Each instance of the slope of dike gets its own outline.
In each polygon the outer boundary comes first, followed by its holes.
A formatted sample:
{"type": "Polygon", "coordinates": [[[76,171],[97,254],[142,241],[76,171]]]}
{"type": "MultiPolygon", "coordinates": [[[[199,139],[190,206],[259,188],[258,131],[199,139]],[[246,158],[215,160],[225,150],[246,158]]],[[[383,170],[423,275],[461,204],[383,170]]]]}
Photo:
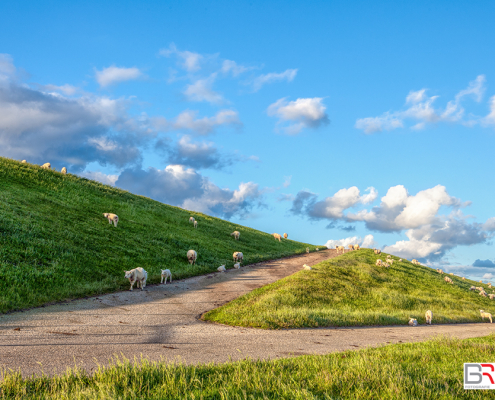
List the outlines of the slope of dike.
{"type": "Polygon", "coordinates": [[[72,175],[42,169],[38,166],[0,157],[0,313],[41,305],[50,302],[130,288],[129,282],[124,279],[124,271],[141,266],[147,271],[149,284],[159,282],[161,269],[169,268],[175,280],[214,271],[223,263],[228,268],[233,266],[233,251],[244,252],[244,265],[305,252],[307,246],[313,251],[315,246],[290,240],[277,241],[269,234],[213,217],[171,206],[109,186],[72,175]],[[185,255],[192,248],[199,254],[196,265],[190,266],[185,255]],[[119,215],[118,227],[113,227],[102,214],[107,212],[119,215]],[[188,220],[191,215],[199,222],[196,230],[188,220]],[[235,229],[241,233],[239,242],[230,235],[235,229]]]}

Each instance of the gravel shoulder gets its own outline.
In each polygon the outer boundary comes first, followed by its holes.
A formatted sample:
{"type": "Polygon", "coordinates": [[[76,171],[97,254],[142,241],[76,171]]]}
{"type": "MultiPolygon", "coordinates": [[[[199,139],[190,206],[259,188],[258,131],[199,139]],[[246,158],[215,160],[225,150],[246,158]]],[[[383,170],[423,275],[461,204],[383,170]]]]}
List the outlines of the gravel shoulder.
{"type": "Polygon", "coordinates": [[[0,316],[0,369],[22,370],[22,375],[63,373],[67,367],[77,366],[92,372],[99,365],[107,365],[114,356],[140,359],[178,361],[190,364],[214,362],[218,363],[250,357],[254,359],[271,359],[308,354],[319,354],[393,343],[422,341],[441,334],[461,338],[483,336],[495,331],[495,326],[487,323],[421,326],[417,327],[399,326],[335,328],[284,330],[271,331],[207,323],[198,319],[200,315],[248,292],[301,270],[303,264],[313,265],[337,255],[335,249],[259,263],[222,273],[215,273],[172,282],[172,284],[147,286],[144,291],[136,290],[103,295],[86,299],[65,302],[0,316]]]}

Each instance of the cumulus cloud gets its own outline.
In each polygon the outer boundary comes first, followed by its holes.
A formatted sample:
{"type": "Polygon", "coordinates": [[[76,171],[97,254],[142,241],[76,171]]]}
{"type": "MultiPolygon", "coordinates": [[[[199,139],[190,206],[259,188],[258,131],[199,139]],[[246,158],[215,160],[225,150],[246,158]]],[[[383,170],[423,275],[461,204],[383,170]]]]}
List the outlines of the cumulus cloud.
{"type": "Polygon", "coordinates": [[[360,247],[369,248],[376,246],[373,235],[369,234],[362,238],[357,236],[349,237],[343,239],[333,240],[328,240],[325,246],[330,249],[334,249],[336,245],[337,246],[342,246],[346,247],[350,244],[359,244],[360,247]]]}
{"type": "Polygon", "coordinates": [[[482,278],[485,279],[489,279],[487,280],[493,279],[494,275],[491,273],[485,273],[482,278]]]}
{"type": "Polygon", "coordinates": [[[288,102],[286,98],[282,98],[268,107],[267,111],[268,115],[278,117],[279,121],[279,124],[288,123],[282,128],[285,133],[290,134],[298,134],[303,128],[312,128],[314,129],[329,123],[328,115],[325,113],[326,108],[322,101],[324,98],[299,98],[295,101],[288,102]]]}
{"type": "Polygon", "coordinates": [[[189,72],[195,72],[201,69],[201,64],[205,57],[198,53],[187,51],[179,51],[174,43],[171,43],[168,49],[161,49],[159,52],[160,55],[168,57],[176,55],[179,61],[180,66],[184,69],[189,72]]]}
{"type": "Polygon", "coordinates": [[[114,65],[102,69],[101,71],[97,70],[95,71],[96,79],[98,83],[101,87],[106,87],[116,83],[130,80],[134,80],[140,78],[143,74],[139,69],[135,67],[129,68],[117,67],[114,65]]]}
{"type": "Polygon", "coordinates": [[[208,102],[214,104],[221,104],[225,102],[223,96],[213,90],[212,87],[213,84],[216,79],[216,73],[215,73],[204,79],[199,79],[194,82],[186,87],[184,94],[188,100],[198,102],[208,102]]]}
{"type": "Polygon", "coordinates": [[[118,175],[108,174],[103,173],[99,171],[84,171],[79,174],[79,175],[85,178],[99,182],[107,185],[114,186],[118,178],[118,175]]]}
{"type": "Polygon", "coordinates": [[[218,111],[215,116],[209,117],[197,118],[197,111],[193,111],[187,110],[178,115],[174,120],[168,120],[163,117],[158,117],[152,118],[152,125],[156,130],[164,132],[173,130],[186,131],[201,135],[206,135],[214,132],[217,128],[224,127],[234,127],[239,128],[242,124],[239,118],[237,111],[226,109],[218,111]]]}
{"type": "Polygon", "coordinates": [[[211,182],[208,178],[203,176],[193,169],[180,165],[170,165],[162,170],[151,168],[145,171],[139,168],[123,170],[116,183],[117,187],[169,204],[196,211],[229,219],[235,215],[241,217],[246,216],[252,208],[262,205],[261,194],[257,184],[252,182],[242,183],[234,190],[220,188],[211,182]]]}
{"type": "Polygon", "coordinates": [[[281,73],[273,73],[263,74],[255,78],[252,83],[254,91],[258,91],[266,84],[278,81],[287,80],[285,81],[291,82],[295,77],[297,73],[298,69],[288,69],[281,73]]]}
{"type": "Polygon", "coordinates": [[[485,79],[484,75],[479,75],[474,81],[470,82],[467,88],[458,92],[453,100],[449,101],[444,109],[434,107],[434,103],[440,96],[427,96],[427,89],[423,89],[416,91],[412,91],[407,95],[405,104],[408,107],[399,111],[387,112],[377,117],[370,117],[358,119],[355,124],[355,128],[363,130],[367,134],[385,131],[389,131],[404,127],[406,121],[412,121],[410,128],[416,130],[423,129],[429,124],[441,122],[460,123],[467,126],[472,126],[480,122],[489,123],[491,113],[483,119],[471,117],[465,118],[465,110],[461,103],[466,96],[477,102],[481,101],[485,88],[485,79]]]}

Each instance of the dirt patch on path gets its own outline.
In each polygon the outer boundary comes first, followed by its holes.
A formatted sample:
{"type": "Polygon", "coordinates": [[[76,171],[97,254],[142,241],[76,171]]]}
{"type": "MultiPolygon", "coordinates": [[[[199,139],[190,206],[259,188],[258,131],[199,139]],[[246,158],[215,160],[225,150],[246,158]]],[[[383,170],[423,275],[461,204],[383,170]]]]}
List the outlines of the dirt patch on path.
{"type": "Polygon", "coordinates": [[[213,324],[198,320],[199,315],[255,289],[301,270],[304,263],[312,265],[337,255],[335,249],[260,263],[221,273],[215,273],[172,282],[172,284],[147,286],[144,291],[136,290],[103,295],[0,316],[0,368],[21,369],[24,376],[42,371],[46,374],[61,373],[67,368],[76,365],[89,371],[94,370],[98,364],[107,365],[110,357],[123,355],[130,359],[143,357],[153,360],[181,360],[187,363],[223,362],[245,358],[275,358],[306,354],[320,354],[388,343],[420,341],[441,333],[462,338],[487,335],[495,329],[491,324],[434,325],[417,327],[329,328],[270,331],[213,324]]]}

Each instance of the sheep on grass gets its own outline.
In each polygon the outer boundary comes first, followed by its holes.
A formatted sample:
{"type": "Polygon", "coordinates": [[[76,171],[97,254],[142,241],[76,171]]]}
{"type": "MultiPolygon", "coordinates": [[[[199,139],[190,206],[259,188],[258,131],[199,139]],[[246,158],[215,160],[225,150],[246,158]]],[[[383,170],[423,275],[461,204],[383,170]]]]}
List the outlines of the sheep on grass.
{"type": "Polygon", "coordinates": [[[492,322],[492,317],[491,313],[484,312],[484,310],[480,310],[481,318],[482,316],[482,321],[484,321],[484,318],[488,318],[490,321],[491,324],[492,322]]]}
{"type": "Polygon", "coordinates": [[[417,326],[418,324],[417,320],[413,318],[410,318],[409,322],[407,323],[411,326],[417,326]]]}
{"type": "Polygon", "coordinates": [[[233,255],[233,260],[238,262],[242,262],[243,260],[243,253],[241,252],[234,252],[233,255]]]}
{"type": "Polygon", "coordinates": [[[288,238],[288,234],[286,233],[283,234],[284,239],[287,239],[288,238]]]}
{"type": "Polygon", "coordinates": [[[142,291],[146,285],[147,276],[147,272],[142,268],[138,267],[128,271],[124,271],[125,273],[125,277],[127,280],[128,278],[131,285],[130,287],[130,291],[134,290],[133,289],[134,284],[137,282],[137,287],[139,288],[140,287],[142,291]]]}
{"type": "Polygon", "coordinates": [[[112,213],[103,213],[104,217],[106,217],[108,220],[109,224],[112,224],[113,221],[114,227],[118,227],[117,226],[119,219],[117,215],[112,213]]]}
{"type": "Polygon", "coordinates": [[[195,220],[193,223],[193,227],[196,228],[197,228],[198,224],[199,223],[195,220]]]}
{"type": "Polygon", "coordinates": [[[217,271],[221,272],[225,272],[226,270],[225,265],[221,265],[221,266],[217,268],[217,271]]]}
{"type": "Polygon", "coordinates": [[[47,170],[51,169],[51,165],[50,163],[46,163],[42,165],[41,166],[42,169],[47,169],[47,170]]]}
{"type": "Polygon", "coordinates": [[[309,266],[306,264],[304,264],[303,267],[304,270],[312,270],[311,266],[309,266]]]}
{"type": "Polygon", "coordinates": [[[432,323],[432,312],[433,311],[429,310],[428,311],[427,310],[425,314],[426,324],[427,324],[431,325],[432,323]]]}
{"type": "Polygon", "coordinates": [[[236,240],[239,240],[240,236],[240,232],[239,231],[235,231],[231,233],[230,236],[234,236],[235,241],[236,240]]]}
{"type": "Polygon", "coordinates": [[[187,253],[187,258],[189,263],[194,265],[197,259],[197,252],[194,250],[189,250],[187,253]]]}
{"type": "Polygon", "coordinates": [[[166,270],[161,270],[161,281],[162,285],[164,283],[166,284],[167,282],[168,277],[169,279],[171,284],[172,280],[172,275],[170,270],[168,269],[164,269],[166,270]],[[165,279],[165,283],[164,281],[165,279]]]}
{"type": "Polygon", "coordinates": [[[68,168],[64,167],[61,169],[61,173],[65,175],[67,174],[67,169],[68,168]]]}
{"type": "Polygon", "coordinates": [[[272,236],[277,240],[280,242],[281,240],[281,235],[277,233],[273,233],[272,236]]]}

